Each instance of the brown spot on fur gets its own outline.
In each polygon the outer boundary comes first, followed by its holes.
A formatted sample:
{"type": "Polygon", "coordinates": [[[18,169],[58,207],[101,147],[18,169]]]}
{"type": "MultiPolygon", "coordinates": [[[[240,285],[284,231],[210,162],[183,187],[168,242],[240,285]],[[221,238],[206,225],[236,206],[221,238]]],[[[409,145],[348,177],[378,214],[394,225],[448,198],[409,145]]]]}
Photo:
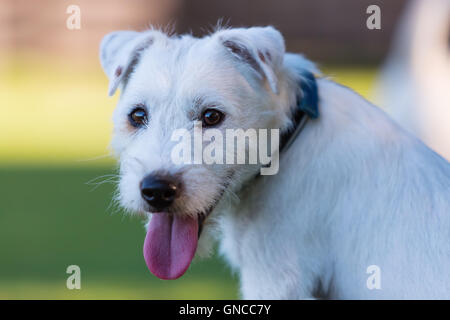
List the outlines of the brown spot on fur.
{"type": "Polygon", "coordinates": [[[135,127],[127,120],[126,122],[126,126],[122,129],[123,134],[128,134],[136,132],[137,128],[135,127]]]}
{"type": "Polygon", "coordinates": [[[120,66],[118,66],[115,71],[115,76],[118,77],[122,74],[122,67],[120,66]]]}
{"type": "Polygon", "coordinates": [[[266,59],[262,52],[258,51],[258,55],[260,59],[262,62],[266,62],[266,59]]]}

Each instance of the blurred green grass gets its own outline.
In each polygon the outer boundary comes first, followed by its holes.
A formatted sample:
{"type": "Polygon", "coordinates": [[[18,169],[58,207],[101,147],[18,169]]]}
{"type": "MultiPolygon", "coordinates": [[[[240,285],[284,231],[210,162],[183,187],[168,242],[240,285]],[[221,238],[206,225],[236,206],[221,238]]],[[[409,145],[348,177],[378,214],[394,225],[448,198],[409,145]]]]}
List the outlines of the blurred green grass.
{"type": "MultiPolygon", "coordinates": [[[[103,184],[97,187],[86,183],[98,177],[114,173],[116,169],[109,155],[108,146],[112,127],[111,116],[117,98],[107,98],[107,81],[98,65],[78,65],[46,57],[22,57],[3,59],[0,68],[0,299],[238,299],[238,281],[218,256],[194,262],[186,275],[175,281],[162,281],[151,275],[145,265],[142,255],[142,246],[145,235],[142,223],[138,218],[125,215],[111,203],[115,185],[103,184]],[[71,264],[80,265],[82,276],[81,290],[67,290],[65,269],[71,264]]],[[[376,70],[370,67],[325,66],[322,71],[337,81],[351,87],[364,96],[369,97],[376,70]]]]}
{"type": "Polygon", "coordinates": [[[185,276],[175,281],[162,281],[151,275],[147,269],[142,254],[142,246],[145,235],[141,219],[124,215],[121,211],[110,206],[114,186],[110,184],[103,184],[97,187],[85,183],[95,178],[112,172],[114,168],[0,168],[0,256],[2,262],[0,266],[0,298],[50,298],[59,299],[82,298],[161,299],[165,298],[198,299],[232,299],[237,297],[237,284],[224,263],[216,257],[194,262],[185,276]],[[73,264],[80,266],[82,277],[82,290],[66,290],[66,267],[73,264]]]}

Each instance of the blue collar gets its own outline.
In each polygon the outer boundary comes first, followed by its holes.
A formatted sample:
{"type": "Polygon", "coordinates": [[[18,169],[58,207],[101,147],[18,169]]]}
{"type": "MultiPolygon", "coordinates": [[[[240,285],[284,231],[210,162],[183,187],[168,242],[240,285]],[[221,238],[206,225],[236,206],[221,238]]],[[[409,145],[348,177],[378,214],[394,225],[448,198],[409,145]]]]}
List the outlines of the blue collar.
{"type": "Polygon", "coordinates": [[[309,119],[317,119],[319,116],[318,103],[319,101],[317,84],[315,76],[309,71],[303,71],[301,74],[301,79],[299,84],[300,88],[300,94],[297,98],[297,102],[292,111],[292,116],[293,126],[280,136],[280,151],[284,151],[288,149],[305,126],[309,119]]]}

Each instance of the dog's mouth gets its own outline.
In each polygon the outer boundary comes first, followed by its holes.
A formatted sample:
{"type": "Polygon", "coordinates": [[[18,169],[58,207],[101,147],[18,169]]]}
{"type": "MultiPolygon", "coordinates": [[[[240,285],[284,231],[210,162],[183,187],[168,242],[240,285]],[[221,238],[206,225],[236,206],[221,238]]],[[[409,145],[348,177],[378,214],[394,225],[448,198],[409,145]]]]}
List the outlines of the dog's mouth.
{"type": "Polygon", "coordinates": [[[205,220],[213,210],[222,197],[223,191],[220,195],[208,209],[200,213],[193,216],[184,216],[165,212],[157,213],[153,213],[148,229],[144,244],[143,254],[147,265],[150,271],[156,276],[161,279],[168,280],[176,279],[180,277],[187,271],[196,252],[198,242],[203,226],[205,220]]]}

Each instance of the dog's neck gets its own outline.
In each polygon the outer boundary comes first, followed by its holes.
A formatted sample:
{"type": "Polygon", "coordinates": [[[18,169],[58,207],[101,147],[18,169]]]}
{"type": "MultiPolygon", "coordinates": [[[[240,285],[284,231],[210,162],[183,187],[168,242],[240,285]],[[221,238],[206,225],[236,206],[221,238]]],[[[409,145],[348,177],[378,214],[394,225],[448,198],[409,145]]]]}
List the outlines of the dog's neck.
{"type": "MultiPolygon", "coordinates": [[[[316,119],[319,115],[318,102],[319,104],[318,87],[315,76],[310,72],[304,71],[302,72],[295,88],[290,89],[297,91],[297,96],[289,109],[291,124],[287,129],[281,131],[279,143],[279,155],[282,156],[296,140],[301,134],[301,133],[310,119],[316,119]]],[[[233,194],[238,194],[245,193],[247,188],[252,186],[252,183],[261,176],[260,171],[260,167],[254,171],[242,175],[242,179],[238,180],[229,187],[233,190],[233,194]]]]}
{"type": "Polygon", "coordinates": [[[315,76],[310,71],[302,71],[299,84],[300,92],[300,97],[298,94],[295,104],[291,108],[291,116],[293,127],[289,128],[281,135],[279,148],[281,152],[288,149],[291,144],[293,143],[305,126],[309,118],[315,119],[319,117],[318,102],[318,90],[315,76]]]}
{"type": "Polygon", "coordinates": [[[279,149],[281,153],[289,148],[292,143],[294,142],[305,126],[309,118],[308,117],[305,112],[301,111],[300,109],[296,109],[293,113],[293,127],[289,129],[281,135],[279,149]]]}
{"type": "MultiPolygon", "coordinates": [[[[300,93],[294,103],[289,110],[292,123],[292,125],[283,132],[281,134],[279,142],[279,151],[280,157],[295,141],[299,136],[305,127],[309,119],[315,119],[319,117],[318,104],[318,90],[315,76],[312,73],[306,72],[302,76],[300,84],[299,83],[300,93]]],[[[256,179],[261,176],[259,168],[258,171],[250,175],[250,176],[238,189],[233,192],[240,193],[244,190],[256,179]]]]}

